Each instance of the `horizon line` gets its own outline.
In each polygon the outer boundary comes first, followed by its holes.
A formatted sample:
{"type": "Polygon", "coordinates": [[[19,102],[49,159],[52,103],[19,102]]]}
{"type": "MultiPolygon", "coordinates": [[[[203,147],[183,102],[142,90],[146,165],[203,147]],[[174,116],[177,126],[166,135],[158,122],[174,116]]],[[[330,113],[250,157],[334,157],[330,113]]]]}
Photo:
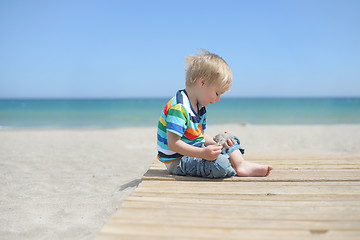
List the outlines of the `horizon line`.
{"type": "MultiPolygon", "coordinates": [[[[159,97],[150,96],[146,97],[132,97],[128,96],[130,97],[0,97],[0,100],[111,100],[142,99],[169,99],[173,97],[169,96],[169,97],[165,96],[159,97]]],[[[220,99],[316,99],[337,98],[360,98],[360,96],[225,96],[220,99]]]]}

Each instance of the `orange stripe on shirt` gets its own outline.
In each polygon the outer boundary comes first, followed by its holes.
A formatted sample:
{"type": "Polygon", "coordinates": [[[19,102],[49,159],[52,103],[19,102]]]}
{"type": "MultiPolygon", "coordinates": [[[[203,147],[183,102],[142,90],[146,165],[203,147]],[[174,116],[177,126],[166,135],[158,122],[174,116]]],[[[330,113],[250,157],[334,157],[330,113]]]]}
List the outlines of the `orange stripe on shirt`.
{"type": "Polygon", "coordinates": [[[172,160],[168,161],[166,161],[166,162],[161,160],[158,154],[157,156],[158,160],[163,163],[170,163],[177,160],[182,158],[182,156],[172,160]]]}
{"type": "Polygon", "coordinates": [[[167,116],[167,113],[168,111],[171,107],[172,99],[169,100],[169,101],[165,106],[163,111],[166,116],[167,116]]]}
{"type": "Polygon", "coordinates": [[[198,125],[198,129],[194,129],[189,127],[188,126],[184,134],[185,136],[191,140],[193,140],[200,136],[202,132],[202,123],[198,125]]]}

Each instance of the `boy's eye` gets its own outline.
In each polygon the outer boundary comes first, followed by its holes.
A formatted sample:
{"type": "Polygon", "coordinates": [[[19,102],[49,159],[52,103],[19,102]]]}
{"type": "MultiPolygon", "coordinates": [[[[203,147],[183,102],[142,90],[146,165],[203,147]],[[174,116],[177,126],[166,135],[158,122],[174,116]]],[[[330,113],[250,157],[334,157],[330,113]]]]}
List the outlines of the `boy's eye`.
{"type": "Polygon", "coordinates": [[[220,96],[219,95],[216,91],[216,96],[220,96]]]}

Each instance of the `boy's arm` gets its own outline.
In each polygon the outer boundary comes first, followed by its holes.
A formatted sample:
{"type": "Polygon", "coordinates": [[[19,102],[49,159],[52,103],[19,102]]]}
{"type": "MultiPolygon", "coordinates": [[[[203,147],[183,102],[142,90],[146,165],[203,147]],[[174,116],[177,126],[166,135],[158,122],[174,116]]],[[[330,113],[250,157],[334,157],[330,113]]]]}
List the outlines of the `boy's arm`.
{"type": "Polygon", "coordinates": [[[216,159],[221,152],[221,146],[214,145],[210,145],[204,148],[195,147],[188,144],[181,140],[181,137],[169,131],[167,131],[167,141],[168,145],[171,150],[180,154],[186,156],[201,158],[211,161],[217,160],[216,159]]]}
{"type": "Polygon", "coordinates": [[[210,135],[205,134],[204,130],[203,132],[202,132],[205,139],[205,146],[212,145],[217,145],[217,144],[210,135]]]}

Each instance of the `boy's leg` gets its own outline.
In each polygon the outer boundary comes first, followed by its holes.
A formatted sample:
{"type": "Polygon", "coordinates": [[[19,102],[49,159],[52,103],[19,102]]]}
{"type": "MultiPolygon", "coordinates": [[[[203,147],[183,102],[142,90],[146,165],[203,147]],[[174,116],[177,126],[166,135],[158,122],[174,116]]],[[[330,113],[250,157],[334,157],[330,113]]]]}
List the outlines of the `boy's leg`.
{"type": "Polygon", "coordinates": [[[222,178],[234,176],[235,174],[239,176],[254,176],[268,176],[270,172],[273,168],[269,165],[261,165],[245,161],[242,155],[244,153],[244,149],[240,145],[240,140],[234,136],[235,144],[227,149],[224,148],[219,156],[216,161],[209,161],[199,158],[190,157],[184,156],[181,160],[175,171],[176,175],[184,175],[199,177],[218,178],[222,178]]]}
{"type": "Polygon", "coordinates": [[[234,176],[236,173],[234,169],[232,168],[230,163],[228,159],[228,155],[223,155],[221,153],[216,161],[208,161],[204,159],[184,156],[180,161],[180,162],[176,169],[176,175],[191,176],[197,177],[218,178],[222,178],[234,176]]]}
{"type": "Polygon", "coordinates": [[[230,154],[234,151],[239,149],[243,154],[244,150],[240,145],[240,140],[234,136],[235,141],[234,145],[227,149],[223,148],[221,153],[215,161],[208,161],[204,159],[185,156],[181,159],[179,164],[176,169],[175,174],[185,176],[185,175],[198,177],[217,178],[221,178],[230,177],[236,175],[236,173],[234,169],[231,165],[229,161],[230,154]]]}
{"type": "Polygon", "coordinates": [[[236,173],[237,176],[250,177],[259,177],[268,176],[273,168],[269,165],[261,165],[254,163],[249,162],[247,161],[243,158],[244,150],[240,145],[240,140],[235,136],[234,135],[235,144],[227,149],[223,149],[223,152],[226,152],[229,156],[229,160],[231,164],[231,166],[235,169],[236,173]],[[236,151],[239,150],[241,151],[236,151]]]}
{"type": "Polygon", "coordinates": [[[229,160],[231,164],[231,166],[235,169],[236,173],[237,176],[248,177],[261,177],[268,176],[273,168],[269,165],[262,165],[246,161],[245,160],[242,155],[240,151],[235,151],[231,153],[229,160]]]}

